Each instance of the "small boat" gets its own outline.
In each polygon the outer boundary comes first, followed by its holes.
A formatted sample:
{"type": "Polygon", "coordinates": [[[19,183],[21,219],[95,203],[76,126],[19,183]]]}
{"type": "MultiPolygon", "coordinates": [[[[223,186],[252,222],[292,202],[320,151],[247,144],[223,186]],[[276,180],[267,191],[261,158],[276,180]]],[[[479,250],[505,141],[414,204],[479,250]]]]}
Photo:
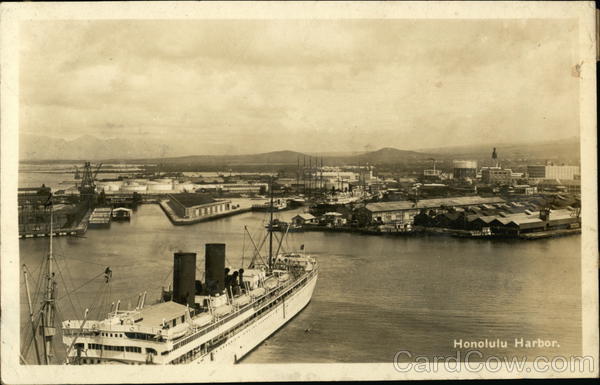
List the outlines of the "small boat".
{"type": "Polygon", "coordinates": [[[235,297],[232,301],[233,304],[237,306],[243,306],[251,302],[251,298],[250,295],[246,294],[244,294],[237,297],[235,297]]]}
{"type": "Polygon", "coordinates": [[[287,222],[276,219],[272,219],[274,220],[269,224],[265,225],[266,230],[275,231],[284,232],[288,229],[289,225],[287,222]]]}
{"type": "Polygon", "coordinates": [[[207,325],[211,323],[213,319],[213,315],[209,312],[202,312],[197,316],[192,319],[193,326],[200,327],[207,325]]]}
{"type": "Polygon", "coordinates": [[[278,286],[278,280],[276,277],[272,276],[271,276],[265,280],[264,283],[264,287],[269,290],[273,289],[278,286]]]}
{"type": "Polygon", "coordinates": [[[213,309],[213,314],[219,317],[225,316],[226,315],[232,312],[233,308],[231,305],[227,304],[226,305],[222,305],[217,307],[213,309]]]}
{"type": "Polygon", "coordinates": [[[255,211],[273,212],[282,211],[288,208],[288,202],[283,199],[276,199],[271,202],[268,201],[261,204],[252,204],[252,210],[255,211]]]}
{"type": "Polygon", "coordinates": [[[266,292],[265,288],[263,287],[257,287],[256,289],[250,290],[248,294],[253,298],[257,298],[263,296],[266,292]]]}
{"type": "Polygon", "coordinates": [[[278,281],[281,282],[279,283],[288,281],[290,277],[288,273],[283,273],[278,276],[278,281]]]}

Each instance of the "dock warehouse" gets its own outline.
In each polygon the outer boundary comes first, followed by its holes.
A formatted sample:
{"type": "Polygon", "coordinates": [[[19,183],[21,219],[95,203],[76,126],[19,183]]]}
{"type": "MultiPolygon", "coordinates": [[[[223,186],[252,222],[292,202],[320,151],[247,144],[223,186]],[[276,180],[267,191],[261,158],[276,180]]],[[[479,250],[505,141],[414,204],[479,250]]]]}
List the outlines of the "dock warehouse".
{"type": "Polygon", "coordinates": [[[456,197],[420,200],[416,203],[411,201],[399,201],[370,203],[366,205],[364,209],[371,222],[390,223],[412,223],[415,216],[422,210],[445,211],[449,208],[476,206],[485,204],[492,205],[505,203],[504,199],[497,197],[490,197],[468,196],[466,197],[456,197]]]}
{"type": "Polygon", "coordinates": [[[227,200],[216,200],[207,195],[194,193],[182,193],[178,194],[168,194],[169,199],[168,204],[179,217],[191,219],[204,217],[227,212],[231,210],[231,201],[227,200]]]}

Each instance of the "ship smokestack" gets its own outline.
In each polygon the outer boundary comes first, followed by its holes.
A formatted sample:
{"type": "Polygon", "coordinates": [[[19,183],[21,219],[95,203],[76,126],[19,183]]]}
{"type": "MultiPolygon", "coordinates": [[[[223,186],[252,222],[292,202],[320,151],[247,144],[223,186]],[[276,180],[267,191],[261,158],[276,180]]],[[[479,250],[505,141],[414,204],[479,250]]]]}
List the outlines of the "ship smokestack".
{"type": "Polygon", "coordinates": [[[195,281],[196,259],[196,253],[186,252],[175,252],[174,257],[173,284],[173,301],[180,304],[185,305],[194,306],[195,302],[195,281]]]}
{"type": "Polygon", "coordinates": [[[214,291],[222,293],[225,287],[225,244],[220,243],[205,244],[205,276],[206,286],[211,292],[214,291]]]}

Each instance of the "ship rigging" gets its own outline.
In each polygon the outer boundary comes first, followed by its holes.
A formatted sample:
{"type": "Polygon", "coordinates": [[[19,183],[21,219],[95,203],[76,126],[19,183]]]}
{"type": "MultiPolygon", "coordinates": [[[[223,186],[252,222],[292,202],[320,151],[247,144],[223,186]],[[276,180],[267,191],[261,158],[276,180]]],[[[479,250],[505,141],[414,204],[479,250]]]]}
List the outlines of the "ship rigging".
{"type": "MultiPolygon", "coordinates": [[[[244,245],[247,233],[255,250],[248,267],[245,271],[243,249],[241,268],[230,275],[226,262],[225,243],[209,243],[205,245],[205,267],[203,280],[196,280],[196,252],[175,252],[172,271],[173,281],[168,290],[163,289],[160,298],[154,304],[146,300],[147,290],[139,294],[135,308],[121,306],[121,301],[111,302],[110,284],[113,273],[112,267],[103,268],[99,274],[75,290],[68,291],[65,283],[65,295],[57,299],[57,275],[62,278],[53,250],[51,235],[49,251],[44,261],[44,288],[33,293],[43,293],[40,309],[34,312],[29,289],[29,269],[23,267],[28,300],[32,343],[22,351],[22,361],[26,363],[28,348],[33,345],[38,364],[58,363],[53,343],[58,330],[62,335],[66,364],[170,364],[220,362],[236,363],[309,304],[318,276],[318,264],[314,258],[301,252],[280,252],[285,235],[279,236],[272,231],[273,213],[271,209],[268,230],[260,245],[256,245],[245,225],[244,245]],[[98,311],[95,318],[88,309],[73,314],[83,314],[82,319],[65,319],[57,329],[58,300],[72,293],[92,281],[100,281],[101,287],[90,308],[98,311]],[[259,253],[268,238],[268,256],[265,262],[259,253]]],[[[273,201],[273,193],[271,188],[271,206],[273,201]]]]}

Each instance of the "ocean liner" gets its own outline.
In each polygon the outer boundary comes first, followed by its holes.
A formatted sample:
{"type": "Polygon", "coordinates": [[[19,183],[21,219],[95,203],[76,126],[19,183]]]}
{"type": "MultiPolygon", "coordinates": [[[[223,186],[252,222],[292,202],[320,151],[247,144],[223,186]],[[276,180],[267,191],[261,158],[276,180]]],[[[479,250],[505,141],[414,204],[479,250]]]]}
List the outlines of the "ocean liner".
{"type": "Polygon", "coordinates": [[[301,311],[310,302],[318,277],[318,264],[315,258],[303,252],[303,245],[300,252],[280,252],[282,237],[274,254],[273,249],[273,231],[268,231],[268,258],[266,262],[253,260],[247,268],[231,272],[225,265],[225,244],[213,243],[205,245],[205,272],[203,281],[196,280],[196,253],[178,252],[174,254],[173,280],[172,289],[163,290],[159,302],[146,306],[146,292],[139,297],[135,310],[121,310],[119,301],[103,320],[66,320],[62,322],[63,343],[67,346],[66,360],[68,364],[171,364],[196,363],[236,363],[301,311]]]}

